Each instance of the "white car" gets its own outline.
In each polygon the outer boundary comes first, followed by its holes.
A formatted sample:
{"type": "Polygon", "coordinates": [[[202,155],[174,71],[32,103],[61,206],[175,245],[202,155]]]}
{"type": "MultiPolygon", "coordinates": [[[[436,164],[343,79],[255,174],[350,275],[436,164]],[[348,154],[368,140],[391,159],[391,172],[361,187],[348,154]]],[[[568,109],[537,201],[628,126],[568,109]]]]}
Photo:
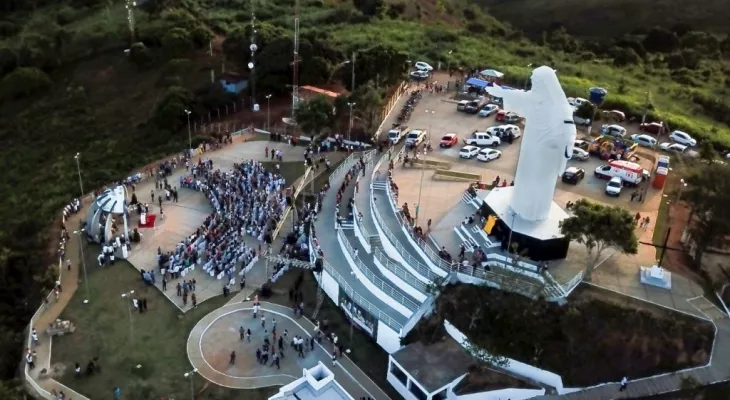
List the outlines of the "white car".
{"type": "Polygon", "coordinates": [[[415,129],[409,132],[406,138],[406,146],[417,146],[425,140],[427,131],[423,130],[415,129]]]}
{"type": "Polygon", "coordinates": [[[614,177],[607,183],[605,191],[607,195],[614,196],[619,196],[621,192],[622,186],[622,179],[619,177],[614,177]]]}
{"type": "Polygon", "coordinates": [[[514,139],[521,137],[521,131],[519,127],[515,125],[510,124],[501,125],[493,126],[487,129],[486,132],[491,135],[497,137],[501,139],[506,139],[511,132],[514,139]]]}
{"type": "Polygon", "coordinates": [[[671,140],[677,143],[682,144],[686,146],[693,147],[697,145],[697,141],[688,134],[681,131],[675,130],[669,136],[671,140]]]}
{"type": "Polygon", "coordinates": [[[639,145],[644,147],[648,147],[652,148],[656,146],[657,142],[657,140],[651,136],[650,135],[642,134],[635,134],[631,136],[631,140],[635,142],[639,145]]]}
{"type": "Polygon", "coordinates": [[[502,154],[501,151],[494,149],[488,148],[484,148],[486,149],[482,149],[478,152],[477,159],[477,160],[481,161],[486,162],[500,158],[502,154]]]}
{"type": "Polygon", "coordinates": [[[470,159],[474,156],[478,154],[480,150],[480,148],[475,146],[464,146],[459,152],[459,157],[461,158],[470,159]]]}
{"type": "Polygon", "coordinates": [[[602,128],[602,134],[616,137],[623,138],[626,134],[627,133],[625,128],[620,125],[614,124],[610,124],[612,125],[604,125],[602,128]]]}
{"type": "Polygon", "coordinates": [[[488,117],[493,114],[497,112],[499,109],[498,105],[492,104],[487,104],[479,111],[478,115],[481,117],[488,117]]]}
{"type": "Polygon", "coordinates": [[[687,152],[688,147],[682,144],[676,143],[664,142],[659,145],[659,148],[663,151],[670,152],[683,153],[687,152]]]}
{"type": "Polygon", "coordinates": [[[500,138],[485,132],[474,132],[468,137],[463,140],[466,145],[476,146],[480,146],[484,147],[489,146],[498,146],[501,142],[500,138]]]}
{"type": "Polygon", "coordinates": [[[590,154],[586,151],[581,148],[577,147],[573,147],[573,149],[572,154],[570,159],[573,160],[587,161],[590,157],[590,154]]]}
{"type": "Polygon", "coordinates": [[[415,68],[416,68],[421,71],[432,71],[433,69],[433,67],[427,63],[419,61],[414,64],[415,68]]]}
{"type": "Polygon", "coordinates": [[[417,71],[412,71],[410,74],[411,79],[420,81],[423,80],[427,79],[429,76],[429,71],[423,70],[415,70],[417,71]]]}
{"type": "Polygon", "coordinates": [[[577,97],[578,98],[568,97],[567,99],[569,104],[575,107],[579,107],[583,104],[588,102],[588,100],[583,98],[577,97]]]}

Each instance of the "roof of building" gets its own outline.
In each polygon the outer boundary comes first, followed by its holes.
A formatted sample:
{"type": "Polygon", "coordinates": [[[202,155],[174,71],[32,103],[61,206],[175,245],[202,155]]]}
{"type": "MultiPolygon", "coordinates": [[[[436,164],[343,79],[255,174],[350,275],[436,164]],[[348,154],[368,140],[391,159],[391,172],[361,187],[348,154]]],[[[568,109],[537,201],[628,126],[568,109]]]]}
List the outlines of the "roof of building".
{"type": "Polygon", "coordinates": [[[447,385],[468,372],[469,368],[476,361],[454,340],[450,338],[427,346],[420,342],[412,343],[392,354],[393,359],[426,390],[431,393],[447,385]]]}
{"type": "Polygon", "coordinates": [[[298,89],[301,91],[309,91],[317,94],[321,94],[331,98],[337,98],[339,95],[339,93],[332,91],[312,86],[303,86],[298,89]]]}

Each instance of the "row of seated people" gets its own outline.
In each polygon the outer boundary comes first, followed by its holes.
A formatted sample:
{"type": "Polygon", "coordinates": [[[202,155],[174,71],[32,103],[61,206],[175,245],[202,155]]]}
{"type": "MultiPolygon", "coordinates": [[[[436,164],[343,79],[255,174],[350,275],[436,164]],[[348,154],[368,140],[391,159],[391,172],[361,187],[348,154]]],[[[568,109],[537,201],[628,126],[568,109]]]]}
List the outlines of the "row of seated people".
{"type": "Polygon", "coordinates": [[[195,189],[203,191],[210,202],[214,210],[192,236],[177,245],[174,250],[163,256],[160,248],[158,252],[158,262],[175,274],[199,264],[211,276],[216,275],[220,278],[224,275],[231,277],[239,265],[246,266],[260,251],[260,246],[249,245],[244,241],[248,237],[261,242],[269,243],[271,235],[282,215],[289,201],[284,189],[287,182],[278,171],[266,171],[262,163],[255,161],[248,161],[235,165],[232,171],[224,172],[210,168],[196,169],[195,189]]]}

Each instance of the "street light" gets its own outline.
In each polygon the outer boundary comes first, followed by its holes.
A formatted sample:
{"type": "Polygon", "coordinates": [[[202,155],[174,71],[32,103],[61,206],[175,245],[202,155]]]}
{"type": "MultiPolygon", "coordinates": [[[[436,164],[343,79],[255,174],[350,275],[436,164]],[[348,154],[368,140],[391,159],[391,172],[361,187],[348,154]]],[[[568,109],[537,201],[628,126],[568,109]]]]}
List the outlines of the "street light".
{"type": "Polygon", "coordinates": [[[270,99],[272,96],[273,95],[269,94],[264,97],[267,99],[267,129],[265,129],[269,132],[271,132],[270,129],[270,99]]]}
{"type": "MultiPolygon", "coordinates": [[[[128,304],[128,311],[130,331],[130,341],[132,349],[134,349],[133,336],[133,332],[132,309],[132,304],[128,304]]],[[[122,299],[126,301],[127,299],[131,302],[133,303],[132,295],[133,295],[135,291],[131,290],[122,294],[121,295],[122,299]]]]}
{"type": "Polygon", "coordinates": [[[191,134],[190,117],[191,111],[186,109],[186,110],[183,111],[186,113],[187,117],[188,126],[189,140],[189,148],[190,154],[192,157],[192,143],[191,134]]]}
{"type": "Polygon", "coordinates": [[[80,169],[80,154],[78,151],[74,157],[76,161],[80,188],[81,192],[81,198],[83,198],[84,194],[83,186],[82,181],[80,169]]]}
{"type": "MultiPolygon", "coordinates": [[[[527,90],[528,83],[530,78],[530,74],[528,70],[528,73],[525,79],[524,88],[524,90],[527,90]]],[[[525,67],[529,68],[534,64],[530,63],[525,67]]]]}
{"type": "Polygon", "coordinates": [[[84,255],[82,241],[82,233],[85,232],[85,228],[72,232],[78,236],[80,253],[81,257],[81,261],[83,268],[84,276],[84,280],[86,295],[86,299],[82,302],[85,304],[89,304],[90,294],[88,280],[87,272],[84,255]]]}
{"type": "MultiPolygon", "coordinates": [[[[415,214],[414,225],[417,224],[419,214],[420,210],[420,205],[422,190],[425,171],[424,164],[421,169],[422,172],[420,180],[418,198],[415,210],[415,214]]],[[[425,110],[426,113],[430,115],[429,120],[428,140],[427,142],[430,146],[431,138],[432,118],[435,114],[435,110],[425,110]]],[[[424,159],[426,153],[424,150],[424,159]]]]}
{"type": "Polygon", "coordinates": [[[190,382],[191,400],[195,400],[194,389],[194,377],[198,370],[195,367],[192,371],[184,373],[184,377],[186,378],[190,378],[190,382]]]}
{"type": "Polygon", "coordinates": [[[510,211],[512,218],[510,229],[510,231],[508,239],[507,252],[510,253],[511,246],[512,242],[512,235],[514,228],[514,221],[516,216],[516,212],[512,211],[510,211]]]}
{"type": "Polygon", "coordinates": [[[447,71],[450,75],[450,65],[451,57],[450,57],[453,52],[453,50],[449,50],[447,54],[447,71]]]}
{"type": "Polygon", "coordinates": [[[353,121],[353,117],[352,115],[353,111],[353,107],[357,104],[353,102],[352,103],[348,102],[347,104],[349,108],[349,116],[348,135],[348,141],[352,140],[351,139],[351,132],[353,121]]]}
{"type": "Polygon", "coordinates": [[[351,60],[346,60],[336,65],[333,69],[327,81],[328,85],[330,83],[335,73],[342,67],[346,65],[351,63],[351,60]]]}

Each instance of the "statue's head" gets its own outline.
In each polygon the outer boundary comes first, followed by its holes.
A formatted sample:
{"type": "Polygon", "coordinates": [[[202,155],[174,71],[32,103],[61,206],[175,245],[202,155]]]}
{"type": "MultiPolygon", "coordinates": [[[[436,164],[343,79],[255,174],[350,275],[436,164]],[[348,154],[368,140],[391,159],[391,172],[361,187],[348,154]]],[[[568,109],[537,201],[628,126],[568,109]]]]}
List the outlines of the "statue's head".
{"type": "Polygon", "coordinates": [[[557,77],[555,70],[547,66],[542,66],[533,70],[531,78],[531,92],[537,94],[541,97],[540,101],[545,102],[564,105],[567,104],[567,99],[557,77]]]}

